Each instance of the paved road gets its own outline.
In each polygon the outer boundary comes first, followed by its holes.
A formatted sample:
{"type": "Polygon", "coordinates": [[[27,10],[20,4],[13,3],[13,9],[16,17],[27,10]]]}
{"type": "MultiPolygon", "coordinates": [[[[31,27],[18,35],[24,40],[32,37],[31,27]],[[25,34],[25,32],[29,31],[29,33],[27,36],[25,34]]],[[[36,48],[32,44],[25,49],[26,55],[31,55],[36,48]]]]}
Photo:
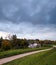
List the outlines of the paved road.
{"type": "Polygon", "coordinates": [[[30,52],[22,54],[9,57],[1,59],[0,60],[0,65],[4,64],[5,63],[9,62],[16,59],[21,58],[25,56],[26,56],[37,53],[50,50],[53,48],[48,48],[50,49],[41,50],[30,52]]]}

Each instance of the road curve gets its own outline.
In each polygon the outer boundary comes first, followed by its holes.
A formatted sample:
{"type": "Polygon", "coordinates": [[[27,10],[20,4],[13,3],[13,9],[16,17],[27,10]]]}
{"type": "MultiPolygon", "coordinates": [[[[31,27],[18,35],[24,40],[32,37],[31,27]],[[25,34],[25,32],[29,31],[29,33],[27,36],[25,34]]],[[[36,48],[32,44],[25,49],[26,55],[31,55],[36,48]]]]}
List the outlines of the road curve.
{"type": "Polygon", "coordinates": [[[4,64],[5,63],[9,62],[16,59],[21,58],[25,56],[26,56],[37,53],[50,50],[53,48],[48,48],[50,49],[40,50],[31,52],[25,53],[18,55],[13,56],[1,59],[0,60],[0,65],[4,64]]]}

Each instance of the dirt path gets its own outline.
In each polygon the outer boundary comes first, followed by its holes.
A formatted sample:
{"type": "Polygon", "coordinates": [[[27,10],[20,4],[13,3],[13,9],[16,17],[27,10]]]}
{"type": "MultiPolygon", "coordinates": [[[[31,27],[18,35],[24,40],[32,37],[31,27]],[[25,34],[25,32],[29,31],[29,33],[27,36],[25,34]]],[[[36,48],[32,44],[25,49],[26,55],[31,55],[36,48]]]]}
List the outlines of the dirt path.
{"type": "Polygon", "coordinates": [[[48,48],[50,49],[41,50],[30,52],[22,54],[9,57],[1,59],[0,60],[0,65],[4,64],[5,63],[9,62],[16,59],[21,58],[25,56],[37,53],[50,50],[53,48],[48,48]]]}

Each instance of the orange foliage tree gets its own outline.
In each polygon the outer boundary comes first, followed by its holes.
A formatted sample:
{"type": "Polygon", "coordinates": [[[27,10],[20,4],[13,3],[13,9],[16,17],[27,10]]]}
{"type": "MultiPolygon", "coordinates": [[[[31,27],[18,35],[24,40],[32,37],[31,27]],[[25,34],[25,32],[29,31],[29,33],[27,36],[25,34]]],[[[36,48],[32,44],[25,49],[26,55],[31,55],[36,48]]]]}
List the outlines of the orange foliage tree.
{"type": "Polygon", "coordinates": [[[3,40],[2,45],[2,49],[7,50],[11,48],[11,45],[9,40],[3,40]]]}

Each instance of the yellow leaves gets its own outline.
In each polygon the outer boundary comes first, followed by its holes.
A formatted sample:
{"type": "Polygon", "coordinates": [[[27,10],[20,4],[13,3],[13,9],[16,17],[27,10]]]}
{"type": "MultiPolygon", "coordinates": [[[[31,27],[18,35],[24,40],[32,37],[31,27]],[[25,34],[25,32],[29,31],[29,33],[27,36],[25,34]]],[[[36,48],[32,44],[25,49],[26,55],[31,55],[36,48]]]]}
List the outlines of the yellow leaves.
{"type": "Polygon", "coordinates": [[[2,44],[2,48],[5,49],[10,49],[11,47],[11,45],[9,41],[7,40],[3,40],[2,44]]]}
{"type": "Polygon", "coordinates": [[[2,43],[2,45],[7,46],[10,44],[8,40],[4,40],[2,43]]]}

